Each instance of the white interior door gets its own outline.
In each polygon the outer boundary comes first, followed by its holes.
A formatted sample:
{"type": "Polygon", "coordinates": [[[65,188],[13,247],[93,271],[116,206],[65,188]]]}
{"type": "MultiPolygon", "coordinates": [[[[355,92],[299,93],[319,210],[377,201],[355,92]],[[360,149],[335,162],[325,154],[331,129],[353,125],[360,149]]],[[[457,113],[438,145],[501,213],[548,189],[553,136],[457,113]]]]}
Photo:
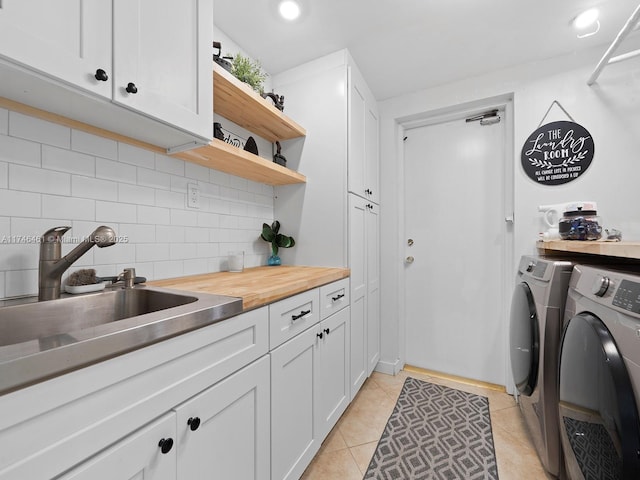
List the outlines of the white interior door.
{"type": "Polygon", "coordinates": [[[505,122],[485,126],[459,119],[406,130],[404,166],[405,240],[405,256],[414,259],[405,263],[405,342],[407,364],[445,373],[505,385],[505,354],[504,283],[505,241],[508,234],[505,225],[505,181],[512,181],[505,173],[505,122]]]}

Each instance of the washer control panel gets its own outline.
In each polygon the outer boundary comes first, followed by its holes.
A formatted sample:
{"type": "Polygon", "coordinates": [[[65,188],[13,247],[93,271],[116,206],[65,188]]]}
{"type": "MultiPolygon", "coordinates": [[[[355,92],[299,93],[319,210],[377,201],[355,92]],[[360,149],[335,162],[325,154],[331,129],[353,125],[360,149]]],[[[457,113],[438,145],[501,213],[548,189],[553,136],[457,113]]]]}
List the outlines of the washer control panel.
{"type": "Polygon", "coordinates": [[[622,279],[616,291],[612,303],[613,305],[638,314],[640,313],[640,283],[624,279],[622,279]]]}

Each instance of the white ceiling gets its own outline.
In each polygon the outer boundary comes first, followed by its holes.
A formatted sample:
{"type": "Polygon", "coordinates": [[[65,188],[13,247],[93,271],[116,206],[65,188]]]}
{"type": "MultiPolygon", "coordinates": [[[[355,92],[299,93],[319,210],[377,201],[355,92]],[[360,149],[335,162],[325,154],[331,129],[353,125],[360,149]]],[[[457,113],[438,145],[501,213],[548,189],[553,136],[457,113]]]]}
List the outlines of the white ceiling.
{"type": "MultiPolygon", "coordinates": [[[[275,13],[277,0],[214,0],[214,23],[252,57],[258,59],[266,71],[273,75],[338,49],[348,48],[378,100],[383,99],[512,66],[576,52],[601,45],[603,54],[638,5],[639,0],[334,0],[302,0],[307,12],[298,23],[284,22],[275,13]],[[601,28],[598,34],[579,40],[569,22],[579,13],[592,6],[599,7],[601,28]]],[[[640,47],[640,34],[635,30],[615,53],[621,53],[640,47]]],[[[640,62],[639,56],[627,62],[640,62]]]]}

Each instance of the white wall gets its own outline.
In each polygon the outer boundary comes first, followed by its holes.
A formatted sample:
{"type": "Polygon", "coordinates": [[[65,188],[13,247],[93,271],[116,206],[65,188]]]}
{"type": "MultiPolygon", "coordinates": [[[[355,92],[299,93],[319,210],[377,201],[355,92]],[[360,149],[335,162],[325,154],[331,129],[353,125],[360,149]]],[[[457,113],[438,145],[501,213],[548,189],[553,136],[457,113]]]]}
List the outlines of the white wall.
{"type": "MultiPolygon", "coordinates": [[[[582,54],[539,62],[462,81],[387,100],[380,103],[381,125],[381,181],[382,259],[382,362],[393,365],[399,357],[402,332],[398,313],[401,309],[401,296],[398,289],[402,262],[398,213],[401,196],[401,178],[397,172],[402,158],[399,123],[408,118],[424,116],[430,112],[443,111],[488,98],[512,94],[514,101],[514,213],[514,258],[526,253],[536,253],[535,242],[543,228],[536,205],[577,200],[596,200],[603,226],[621,229],[625,240],[640,240],[640,217],[638,213],[640,166],[640,63],[637,59],[609,66],[603,72],[597,84],[592,87],[586,86],[586,81],[604,50],[600,49],[582,54]],[[520,164],[520,152],[526,139],[538,126],[554,100],[559,101],[577,123],[581,124],[592,134],[595,144],[595,157],[589,169],[575,181],[561,186],[539,185],[527,177],[520,164]]],[[[568,120],[561,110],[554,107],[544,121],[568,120]]]]}
{"type": "MultiPolygon", "coordinates": [[[[155,279],[226,270],[226,256],[229,250],[245,250],[245,266],[265,265],[269,252],[269,244],[259,239],[262,223],[273,221],[273,188],[180,160],[6,110],[0,108],[0,298],[37,293],[38,239],[48,228],[67,224],[73,227],[64,237],[84,237],[100,224],[112,225],[119,236],[127,237],[126,241],[107,248],[92,248],[73,267],[96,268],[99,276],[117,275],[124,267],[134,266],[138,275],[155,279]],[[186,208],[186,192],[188,183],[198,184],[201,194],[201,209],[186,208]]],[[[63,245],[63,255],[74,247],[75,242],[63,245]]]]}

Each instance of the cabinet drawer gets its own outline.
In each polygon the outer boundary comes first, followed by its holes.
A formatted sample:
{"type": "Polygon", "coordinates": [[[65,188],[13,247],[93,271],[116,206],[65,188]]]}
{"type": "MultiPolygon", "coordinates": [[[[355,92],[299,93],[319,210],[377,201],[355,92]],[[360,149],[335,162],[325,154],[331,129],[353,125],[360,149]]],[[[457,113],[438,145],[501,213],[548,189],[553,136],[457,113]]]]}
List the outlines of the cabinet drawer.
{"type": "Polygon", "coordinates": [[[274,348],[320,321],[319,308],[319,289],[316,288],[296,295],[272,304],[269,307],[270,339],[270,350],[274,348]]]}
{"type": "Polygon", "coordinates": [[[334,313],[349,305],[350,301],[349,279],[347,278],[320,287],[321,319],[325,319],[334,313]]]}

